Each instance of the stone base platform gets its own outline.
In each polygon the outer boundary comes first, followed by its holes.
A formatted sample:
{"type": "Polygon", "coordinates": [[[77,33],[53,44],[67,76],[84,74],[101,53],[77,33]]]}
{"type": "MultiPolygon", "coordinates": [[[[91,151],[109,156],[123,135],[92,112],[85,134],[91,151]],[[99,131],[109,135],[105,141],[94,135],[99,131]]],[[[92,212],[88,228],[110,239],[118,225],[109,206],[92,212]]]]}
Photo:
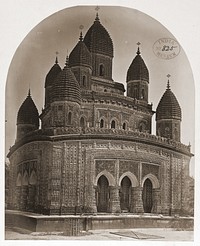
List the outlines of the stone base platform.
{"type": "Polygon", "coordinates": [[[33,213],[10,210],[6,210],[5,218],[5,222],[6,226],[15,227],[20,227],[27,230],[34,232],[64,232],[65,235],[70,236],[77,236],[82,234],[82,231],[94,230],[107,229],[117,229],[140,228],[174,228],[180,230],[192,230],[194,222],[193,217],[174,217],[158,215],[148,214],[139,215],[127,214],[105,214],[83,215],[42,215],[33,213]]]}

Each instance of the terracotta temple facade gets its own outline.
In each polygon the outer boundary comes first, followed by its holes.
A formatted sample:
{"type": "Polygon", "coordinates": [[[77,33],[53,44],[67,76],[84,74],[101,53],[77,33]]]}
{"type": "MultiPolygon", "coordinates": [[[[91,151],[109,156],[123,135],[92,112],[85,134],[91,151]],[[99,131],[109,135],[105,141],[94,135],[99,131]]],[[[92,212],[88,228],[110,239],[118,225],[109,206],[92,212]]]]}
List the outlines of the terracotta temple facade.
{"type": "Polygon", "coordinates": [[[190,147],[181,143],[181,108],[168,82],[155,112],[151,109],[153,105],[148,103],[149,73],[141,54],[140,48],[136,46],[136,54],[127,70],[126,82],[127,86],[126,97],[123,83],[115,82],[112,77],[112,65],[114,53],[111,36],[102,24],[97,14],[93,24],[89,28],[84,37],[80,33],[80,37],[67,59],[64,68],[60,67],[57,57],[55,63],[47,74],[44,84],[45,90],[45,105],[40,116],[31,95],[30,91],[19,109],[17,119],[17,134],[15,143],[10,149],[8,155],[10,162],[10,176],[8,208],[18,210],[46,214],[55,214],[128,213],[136,214],[149,213],[168,215],[181,214],[187,214],[187,205],[186,192],[188,188],[189,164],[191,156],[190,147]],[[152,122],[152,116],[156,113],[156,135],[151,134],[152,122]]]}

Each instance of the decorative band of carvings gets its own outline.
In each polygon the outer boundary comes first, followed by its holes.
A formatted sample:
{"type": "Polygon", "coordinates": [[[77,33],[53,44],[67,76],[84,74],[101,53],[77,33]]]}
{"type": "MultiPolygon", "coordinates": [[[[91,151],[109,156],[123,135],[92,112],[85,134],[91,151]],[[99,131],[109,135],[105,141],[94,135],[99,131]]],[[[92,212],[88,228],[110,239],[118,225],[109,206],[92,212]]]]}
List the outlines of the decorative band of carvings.
{"type": "Polygon", "coordinates": [[[83,127],[85,128],[77,127],[61,127],[54,129],[41,129],[30,134],[26,135],[26,137],[21,140],[14,145],[10,150],[8,157],[10,156],[13,151],[14,151],[20,146],[28,142],[37,141],[48,141],[66,139],[82,140],[83,139],[99,139],[120,140],[138,142],[144,143],[152,145],[156,145],[166,148],[191,156],[193,155],[190,152],[190,147],[183,144],[174,140],[154,135],[144,132],[126,130],[118,129],[96,128],[92,127],[83,127]]]}

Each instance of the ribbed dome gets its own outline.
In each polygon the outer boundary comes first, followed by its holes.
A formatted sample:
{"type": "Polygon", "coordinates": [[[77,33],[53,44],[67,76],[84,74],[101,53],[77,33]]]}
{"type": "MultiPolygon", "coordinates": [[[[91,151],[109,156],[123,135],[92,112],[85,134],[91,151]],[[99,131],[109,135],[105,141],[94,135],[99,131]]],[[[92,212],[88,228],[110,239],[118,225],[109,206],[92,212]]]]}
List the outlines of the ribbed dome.
{"type": "Polygon", "coordinates": [[[17,125],[20,124],[30,124],[35,125],[38,129],[39,125],[39,116],[38,111],[35,104],[32,99],[29,91],[27,98],[24,101],[19,109],[17,117],[17,125]]]}
{"type": "Polygon", "coordinates": [[[84,42],[83,41],[82,37],[82,33],[81,33],[79,42],[77,44],[74,48],[70,54],[69,59],[69,61],[70,67],[77,66],[87,66],[91,67],[91,54],[88,49],[84,42]]]}
{"type": "Polygon", "coordinates": [[[69,101],[76,102],[80,104],[81,102],[81,91],[80,86],[75,77],[69,66],[68,62],[68,58],[67,57],[66,65],[59,75],[58,76],[53,84],[52,89],[52,101],[69,101]]]}
{"type": "Polygon", "coordinates": [[[135,58],[133,60],[128,70],[127,74],[127,78],[126,80],[127,82],[133,80],[143,80],[149,82],[149,73],[146,65],[140,54],[139,47],[137,53],[137,54],[135,58]]]}
{"type": "Polygon", "coordinates": [[[179,104],[175,96],[169,87],[169,83],[168,86],[160,101],[156,110],[156,120],[165,119],[176,119],[181,120],[181,109],[179,104]]]}
{"type": "Polygon", "coordinates": [[[56,59],[55,63],[48,73],[45,80],[45,88],[52,85],[53,83],[53,82],[59,73],[61,72],[61,68],[58,63],[57,58],[56,59]]]}
{"type": "Polygon", "coordinates": [[[93,25],[90,27],[85,36],[84,41],[84,42],[91,53],[92,52],[97,53],[113,57],[113,43],[111,38],[108,32],[107,31],[100,22],[97,14],[96,18],[93,25]]]}

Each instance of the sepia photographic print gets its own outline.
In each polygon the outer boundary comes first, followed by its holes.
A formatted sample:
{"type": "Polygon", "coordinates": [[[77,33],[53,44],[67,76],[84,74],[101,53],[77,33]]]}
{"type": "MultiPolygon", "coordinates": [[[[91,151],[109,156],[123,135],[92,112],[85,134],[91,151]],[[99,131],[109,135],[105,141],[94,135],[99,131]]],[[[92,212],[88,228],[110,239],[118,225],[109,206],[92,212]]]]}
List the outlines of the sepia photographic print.
{"type": "MultiPolygon", "coordinates": [[[[195,83],[193,71],[185,50],[178,38],[158,20],[134,6],[120,6],[114,2],[107,6],[100,2],[96,4],[69,6],[63,3],[58,8],[42,17],[24,35],[13,52],[6,78],[5,101],[5,129],[4,180],[5,194],[3,203],[4,223],[4,243],[13,240],[54,240],[107,240],[143,242],[152,241],[183,242],[194,243],[195,216],[195,182],[196,168],[195,127],[195,83]]],[[[38,1],[37,8],[40,13],[40,6],[49,1],[38,1]]]]}

